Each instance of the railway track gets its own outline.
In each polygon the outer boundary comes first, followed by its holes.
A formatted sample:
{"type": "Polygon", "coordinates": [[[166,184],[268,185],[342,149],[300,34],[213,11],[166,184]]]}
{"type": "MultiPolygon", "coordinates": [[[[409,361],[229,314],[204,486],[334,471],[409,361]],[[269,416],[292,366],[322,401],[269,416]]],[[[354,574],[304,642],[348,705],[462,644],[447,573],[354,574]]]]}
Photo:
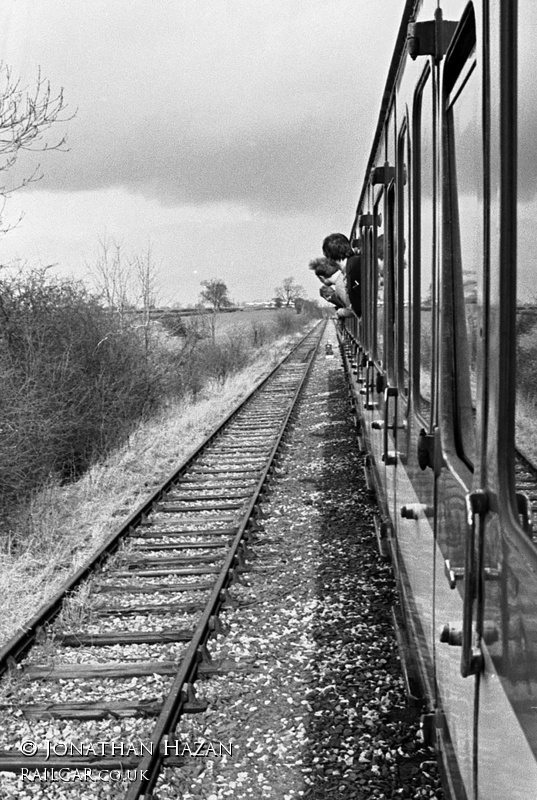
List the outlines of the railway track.
{"type": "Polygon", "coordinates": [[[219,613],[234,602],[229,590],[246,569],[261,503],[276,465],[285,431],[325,328],[319,324],[167,481],[144,503],[71,580],[0,653],[2,721],[0,725],[0,797],[12,797],[23,781],[46,784],[47,797],[64,796],[66,786],[83,797],[90,786],[94,797],[100,788],[128,800],[150,796],[162,766],[175,767],[182,763],[173,740],[174,731],[183,714],[205,711],[205,705],[195,697],[195,680],[219,672],[220,666],[212,661],[207,644],[211,636],[224,632],[219,613]]]}
{"type": "Polygon", "coordinates": [[[515,482],[517,493],[518,510],[524,527],[530,538],[537,544],[537,532],[534,525],[534,510],[537,506],[537,467],[526,453],[519,448],[515,448],[515,482]]]}

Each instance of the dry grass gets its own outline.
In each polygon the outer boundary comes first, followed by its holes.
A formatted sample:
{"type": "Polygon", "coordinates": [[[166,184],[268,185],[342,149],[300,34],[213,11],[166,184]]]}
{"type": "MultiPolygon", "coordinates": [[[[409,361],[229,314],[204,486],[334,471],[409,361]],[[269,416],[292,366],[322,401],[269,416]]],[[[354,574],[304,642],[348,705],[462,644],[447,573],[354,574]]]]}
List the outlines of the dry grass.
{"type": "Polygon", "coordinates": [[[6,541],[0,567],[0,592],[3,599],[3,611],[0,621],[0,645],[16,633],[59,588],[62,584],[120,524],[119,517],[126,517],[196,448],[207,435],[275,364],[282,354],[288,350],[292,339],[287,337],[265,348],[256,361],[245,370],[216,387],[207,386],[196,403],[181,402],[170,406],[158,417],[140,426],[124,446],[102,463],[95,466],[75,484],[64,486],[50,485],[36,495],[20,514],[17,527],[6,541]]]}

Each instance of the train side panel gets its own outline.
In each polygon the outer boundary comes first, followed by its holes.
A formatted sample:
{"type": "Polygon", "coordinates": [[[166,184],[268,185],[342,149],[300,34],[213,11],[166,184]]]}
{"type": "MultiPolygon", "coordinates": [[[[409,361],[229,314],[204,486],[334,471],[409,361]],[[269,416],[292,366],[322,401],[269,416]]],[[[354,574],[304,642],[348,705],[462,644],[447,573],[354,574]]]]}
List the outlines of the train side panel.
{"type": "MultiPolygon", "coordinates": [[[[514,375],[503,379],[512,354],[507,344],[516,316],[513,232],[508,220],[513,191],[507,167],[517,144],[505,121],[517,108],[508,108],[516,79],[512,53],[514,6],[506,0],[436,4],[427,0],[416,4],[411,22],[415,59],[404,53],[383,113],[381,129],[353,228],[361,242],[364,275],[361,365],[361,411],[364,436],[391,537],[391,550],[401,598],[429,710],[433,712],[452,797],[493,800],[537,796],[537,625],[536,600],[537,550],[528,535],[528,513],[513,484],[512,442],[502,428],[503,419],[511,425],[514,375]],[[437,24],[436,54],[428,54],[426,24],[437,24]]],[[[530,0],[520,0],[528,30],[537,28],[537,15],[530,0]]],[[[537,107],[532,94],[524,98],[526,107],[537,107]]]]}
{"type": "Polygon", "coordinates": [[[491,148],[490,165],[491,199],[490,285],[486,306],[489,310],[486,397],[488,404],[487,426],[484,430],[482,484],[490,501],[484,520],[482,559],[486,579],[482,581],[483,607],[476,624],[483,626],[484,638],[479,710],[479,774],[483,797],[496,785],[504,786],[505,796],[520,798],[537,796],[537,551],[531,516],[531,496],[535,502],[535,476],[523,470],[514,448],[530,449],[534,464],[536,459],[535,396],[527,360],[535,353],[534,334],[537,317],[530,309],[535,297],[535,224],[537,185],[535,135],[537,120],[537,98],[535,90],[534,34],[537,27],[537,9],[533,0],[520,0],[517,5],[497,0],[490,2],[490,29],[489,58],[491,66],[490,97],[491,148]]]}

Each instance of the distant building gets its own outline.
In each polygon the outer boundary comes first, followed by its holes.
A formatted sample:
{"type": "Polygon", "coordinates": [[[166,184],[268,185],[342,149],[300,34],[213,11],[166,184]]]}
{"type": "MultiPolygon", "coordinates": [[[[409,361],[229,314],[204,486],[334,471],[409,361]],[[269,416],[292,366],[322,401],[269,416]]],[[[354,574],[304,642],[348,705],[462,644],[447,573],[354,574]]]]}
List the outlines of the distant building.
{"type": "Polygon", "coordinates": [[[257,301],[252,301],[246,302],[242,304],[243,309],[273,309],[277,307],[274,301],[259,300],[257,301]]]}

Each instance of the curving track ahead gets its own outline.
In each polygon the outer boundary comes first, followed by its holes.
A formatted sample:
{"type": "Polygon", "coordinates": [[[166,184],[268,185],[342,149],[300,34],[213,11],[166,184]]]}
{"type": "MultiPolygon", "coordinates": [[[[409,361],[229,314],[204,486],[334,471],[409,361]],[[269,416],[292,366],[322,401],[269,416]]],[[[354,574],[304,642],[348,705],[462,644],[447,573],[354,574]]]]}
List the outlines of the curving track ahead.
{"type": "MultiPolygon", "coordinates": [[[[173,749],[166,745],[182,715],[205,710],[194,695],[196,676],[218,671],[219,665],[212,662],[206,645],[212,634],[223,632],[218,613],[233,601],[228,590],[241,577],[268,481],[275,467],[285,431],[310,368],[325,326],[320,323],[163,485],[126,522],[56,596],[30,622],[27,629],[0,650],[0,671],[4,673],[1,690],[3,718],[0,728],[0,772],[44,777],[48,796],[54,796],[54,781],[60,797],[66,788],[59,775],[117,775],[113,795],[128,800],[149,796],[163,765],[174,766],[173,749]]],[[[69,785],[70,796],[86,796],[87,781],[69,785]]],[[[0,797],[12,796],[3,793],[0,775],[0,797]]]]}

